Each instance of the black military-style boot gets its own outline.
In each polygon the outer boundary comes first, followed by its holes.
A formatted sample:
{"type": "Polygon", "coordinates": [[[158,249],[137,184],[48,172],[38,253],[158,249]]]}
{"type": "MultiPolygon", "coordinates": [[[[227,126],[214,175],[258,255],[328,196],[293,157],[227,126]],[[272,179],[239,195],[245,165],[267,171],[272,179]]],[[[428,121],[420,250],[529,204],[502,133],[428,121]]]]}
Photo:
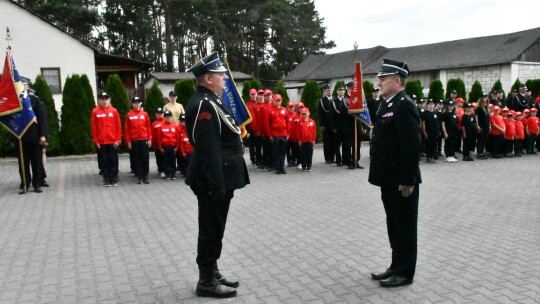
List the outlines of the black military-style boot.
{"type": "Polygon", "coordinates": [[[223,285],[230,287],[235,288],[239,287],[239,281],[233,280],[229,280],[226,278],[220,273],[216,262],[214,266],[215,266],[214,275],[217,280],[223,285]]]}
{"type": "Polygon", "coordinates": [[[215,266],[212,264],[207,266],[201,267],[199,269],[199,280],[197,284],[195,292],[197,296],[201,297],[224,298],[234,297],[237,293],[235,289],[221,284],[215,277],[215,266]]]}

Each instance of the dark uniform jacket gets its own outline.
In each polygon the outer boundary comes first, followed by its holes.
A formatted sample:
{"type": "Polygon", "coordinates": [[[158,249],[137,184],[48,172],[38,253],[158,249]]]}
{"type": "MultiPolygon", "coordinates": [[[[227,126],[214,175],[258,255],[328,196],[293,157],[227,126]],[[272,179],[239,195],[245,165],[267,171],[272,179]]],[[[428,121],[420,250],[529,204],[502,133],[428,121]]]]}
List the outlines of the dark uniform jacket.
{"type": "Polygon", "coordinates": [[[25,133],[22,137],[22,141],[37,141],[41,136],[48,138],[49,134],[48,129],[48,121],[47,112],[45,106],[38,97],[34,94],[30,93],[28,96],[30,100],[31,106],[36,118],[36,122],[34,122],[30,125],[25,133]]]}
{"type": "Polygon", "coordinates": [[[390,100],[382,104],[377,113],[371,141],[370,154],[370,169],[368,181],[372,184],[378,186],[392,186],[403,185],[411,186],[421,183],[421,176],[419,166],[419,160],[418,156],[420,152],[421,143],[420,120],[417,108],[413,102],[405,93],[405,91],[401,91],[390,100]]]}
{"type": "Polygon", "coordinates": [[[531,107],[531,102],[529,97],[525,95],[518,93],[514,98],[512,101],[512,105],[511,108],[516,111],[521,111],[521,112],[525,109],[527,109],[531,107]]]}
{"type": "Polygon", "coordinates": [[[333,99],[330,112],[331,114],[331,119],[332,129],[337,130],[340,134],[343,130],[343,124],[344,120],[343,117],[348,115],[348,110],[344,103],[345,101],[344,102],[345,97],[340,100],[337,96],[333,98],[333,99]]]}
{"type": "Polygon", "coordinates": [[[318,116],[319,124],[321,127],[330,128],[332,127],[332,116],[331,112],[333,108],[332,103],[333,105],[332,96],[329,97],[325,96],[319,100],[318,107],[318,116]]]}
{"type": "Polygon", "coordinates": [[[369,98],[367,101],[367,106],[370,117],[372,124],[375,124],[374,119],[376,116],[377,111],[381,103],[385,101],[381,98],[380,97],[377,101],[373,98],[369,98]]]}
{"type": "Polygon", "coordinates": [[[247,168],[243,156],[243,147],[241,142],[240,131],[235,122],[231,111],[216,94],[204,87],[198,86],[196,91],[189,101],[186,111],[186,126],[188,138],[194,150],[186,175],[186,184],[190,185],[193,192],[197,195],[206,193],[211,195],[220,194],[242,188],[250,183],[247,168]]]}

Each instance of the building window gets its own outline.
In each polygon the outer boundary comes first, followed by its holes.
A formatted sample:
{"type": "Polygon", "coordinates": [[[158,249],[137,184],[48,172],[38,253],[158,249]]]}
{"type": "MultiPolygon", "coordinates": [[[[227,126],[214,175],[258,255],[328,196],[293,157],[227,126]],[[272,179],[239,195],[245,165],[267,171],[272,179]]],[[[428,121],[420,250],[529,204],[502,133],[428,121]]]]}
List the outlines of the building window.
{"type": "Polygon", "coordinates": [[[61,81],[60,68],[41,68],[41,74],[46,81],[50,89],[52,94],[61,94],[61,81]]]}

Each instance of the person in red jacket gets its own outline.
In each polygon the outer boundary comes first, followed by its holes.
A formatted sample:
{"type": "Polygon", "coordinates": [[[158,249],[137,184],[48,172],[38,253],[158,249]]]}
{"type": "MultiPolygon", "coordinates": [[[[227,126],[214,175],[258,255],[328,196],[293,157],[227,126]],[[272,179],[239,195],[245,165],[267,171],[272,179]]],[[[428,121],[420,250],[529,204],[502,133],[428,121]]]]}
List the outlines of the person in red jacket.
{"type": "Polygon", "coordinates": [[[263,111],[264,101],[264,91],[262,90],[257,91],[256,103],[252,105],[249,109],[252,117],[252,121],[250,124],[252,129],[251,140],[253,142],[255,151],[255,161],[257,168],[264,169],[262,149],[263,145],[263,136],[261,122],[262,116],[261,112],[263,111]]]}
{"type": "Polygon", "coordinates": [[[516,131],[515,142],[514,153],[516,157],[521,157],[523,153],[523,145],[525,137],[525,128],[522,119],[523,116],[521,112],[517,111],[516,114],[515,127],[516,131]]]}
{"type": "Polygon", "coordinates": [[[102,92],[97,99],[98,105],[92,110],[91,117],[91,133],[92,139],[98,151],[102,164],[102,171],[105,184],[106,187],[117,186],[118,180],[118,157],[117,150],[122,138],[122,131],[119,113],[115,108],[110,105],[110,98],[106,92],[102,92]]]}
{"type": "Polygon", "coordinates": [[[184,113],[180,114],[179,119],[178,130],[180,135],[179,140],[177,146],[177,153],[176,151],[177,157],[178,170],[183,175],[181,176],[185,176],[189,160],[186,159],[185,154],[186,153],[182,153],[181,148],[182,140],[182,134],[185,134],[187,139],[187,134],[185,122],[185,114],[184,113]]]}
{"type": "Polygon", "coordinates": [[[525,125],[525,129],[528,136],[527,154],[537,154],[535,150],[535,143],[539,133],[539,119],[537,115],[538,110],[536,108],[532,108],[530,111],[530,116],[527,120],[525,125]]]}
{"type": "Polygon", "coordinates": [[[127,114],[124,126],[125,140],[133,156],[133,162],[135,174],[138,180],[137,184],[148,184],[149,182],[148,176],[149,170],[149,148],[151,145],[152,135],[152,131],[148,114],[141,108],[141,103],[139,97],[132,97],[132,110],[127,114]]]}
{"type": "Polygon", "coordinates": [[[178,143],[180,139],[180,133],[178,127],[174,122],[172,115],[172,112],[168,110],[164,112],[165,122],[158,128],[157,133],[157,147],[159,151],[163,154],[164,158],[164,170],[166,177],[172,180],[176,180],[176,154],[178,143]]]}
{"type": "Polygon", "coordinates": [[[514,115],[514,111],[508,111],[507,114],[505,122],[505,150],[504,157],[512,158],[514,157],[514,153],[512,153],[514,149],[515,137],[516,130],[515,125],[514,115]]]}
{"type": "Polygon", "coordinates": [[[496,106],[493,108],[493,112],[490,117],[491,123],[490,135],[492,140],[491,142],[492,146],[492,158],[501,158],[500,154],[502,151],[502,147],[504,142],[505,128],[503,117],[499,115],[500,107],[496,106]]]}
{"type": "Polygon", "coordinates": [[[256,151],[255,146],[256,148],[254,137],[254,132],[253,128],[256,123],[254,116],[253,109],[255,105],[256,107],[257,101],[257,91],[255,88],[251,88],[249,91],[250,100],[245,104],[250,114],[252,120],[246,127],[248,134],[245,140],[249,148],[249,153],[251,162],[251,166],[256,166],[256,151]]]}
{"type": "Polygon", "coordinates": [[[159,129],[165,121],[164,117],[164,113],[162,108],[157,108],[155,113],[156,115],[156,120],[151,124],[152,130],[152,146],[154,150],[158,172],[161,178],[165,178],[166,176],[164,168],[164,161],[162,152],[157,148],[157,133],[159,129]]]}
{"type": "Polygon", "coordinates": [[[262,139],[262,155],[264,168],[269,171],[273,171],[273,158],[272,153],[273,151],[272,146],[271,135],[268,122],[270,113],[273,107],[272,100],[272,92],[267,89],[264,92],[263,99],[264,103],[261,107],[259,123],[261,127],[262,139]]]}
{"type": "Polygon", "coordinates": [[[311,172],[313,149],[315,143],[316,135],[316,125],[313,119],[309,117],[310,113],[308,108],[304,107],[301,111],[301,119],[298,124],[297,135],[298,143],[300,146],[300,161],[303,171],[311,172]]]}
{"type": "Polygon", "coordinates": [[[268,127],[270,138],[272,145],[273,167],[275,171],[275,174],[286,174],[284,167],[288,135],[288,112],[285,108],[281,106],[282,98],[280,94],[274,94],[272,102],[273,106],[269,108],[268,121],[268,127]]]}

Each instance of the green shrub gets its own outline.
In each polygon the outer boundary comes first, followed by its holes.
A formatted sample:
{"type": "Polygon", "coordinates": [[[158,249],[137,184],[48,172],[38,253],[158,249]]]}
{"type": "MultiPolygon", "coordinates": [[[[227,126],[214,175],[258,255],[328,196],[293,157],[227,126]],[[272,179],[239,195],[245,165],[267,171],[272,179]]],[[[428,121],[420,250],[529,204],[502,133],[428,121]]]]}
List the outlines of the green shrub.
{"type": "Polygon", "coordinates": [[[113,107],[118,111],[120,116],[122,128],[124,125],[125,118],[127,114],[131,109],[131,103],[128,98],[126,90],[123,85],[120,77],[116,73],[108,76],[105,87],[105,90],[110,97],[110,102],[113,107]]]}
{"type": "Polygon", "coordinates": [[[177,95],[177,102],[183,105],[184,108],[186,108],[188,102],[191,97],[195,92],[196,88],[194,79],[182,79],[184,80],[180,80],[176,81],[174,90],[177,95]]]}
{"type": "Polygon", "coordinates": [[[148,113],[149,117],[152,122],[156,119],[156,117],[155,113],[156,109],[164,106],[163,98],[163,94],[159,88],[158,83],[157,81],[154,81],[151,87],[147,92],[146,99],[146,101],[144,105],[144,110],[148,113]]]}
{"type": "Polygon", "coordinates": [[[471,90],[469,94],[469,102],[475,102],[479,100],[483,93],[483,90],[481,85],[479,81],[475,81],[471,88],[471,90]]]}
{"type": "MultiPolygon", "coordinates": [[[[308,80],[305,84],[301,96],[301,100],[310,111],[310,116],[317,124],[319,127],[317,110],[318,102],[322,96],[322,92],[319,86],[316,81],[312,80],[308,80]]],[[[320,135],[320,128],[317,128],[317,139],[320,135]]]]}
{"type": "Polygon", "coordinates": [[[32,86],[32,87],[36,92],[36,94],[46,106],[48,120],[49,136],[48,141],[47,154],[53,156],[60,154],[59,131],[59,121],[58,112],[56,111],[55,104],[52,94],[48,85],[45,79],[41,76],[37,76],[32,86]]]}
{"type": "Polygon", "coordinates": [[[365,98],[368,99],[372,97],[372,94],[374,90],[374,85],[371,81],[367,80],[364,80],[362,84],[363,92],[365,98]]]}
{"type": "Polygon", "coordinates": [[[434,80],[430,85],[429,89],[428,98],[428,99],[432,99],[437,102],[438,101],[444,99],[444,91],[442,82],[439,80],[434,80]]]}
{"type": "Polygon", "coordinates": [[[449,98],[450,97],[450,93],[453,89],[457,91],[457,97],[462,97],[460,98],[466,99],[466,92],[465,85],[462,79],[458,78],[456,79],[449,79],[447,83],[445,98],[449,98]]]}
{"type": "Polygon", "coordinates": [[[284,86],[284,82],[281,80],[279,80],[276,87],[275,92],[276,93],[281,95],[283,100],[282,104],[285,105],[289,102],[289,97],[287,91],[284,86]]]}
{"type": "Polygon", "coordinates": [[[405,90],[408,95],[412,96],[413,94],[416,95],[417,99],[421,99],[424,97],[423,94],[423,90],[422,85],[420,80],[410,80],[406,82],[405,86],[405,90]]]}
{"type": "MultiPolygon", "coordinates": [[[[505,99],[506,97],[506,95],[502,87],[502,84],[499,78],[494,84],[491,89],[491,91],[495,91],[495,90],[499,91],[503,91],[503,95],[502,98],[505,99]]],[[[490,93],[489,91],[488,93],[490,93]]]]}
{"type": "Polygon", "coordinates": [[[91,138],[90,119],[90,115],[84,109],[88,105],[87,97],[82,85],[81,77],[76,74],[67,78],[65,82],[62,98],[61,117],[61,128],[59,134],[60,145],[62,154],[85,154],[94,152],[94,146],[91,138]]]}

